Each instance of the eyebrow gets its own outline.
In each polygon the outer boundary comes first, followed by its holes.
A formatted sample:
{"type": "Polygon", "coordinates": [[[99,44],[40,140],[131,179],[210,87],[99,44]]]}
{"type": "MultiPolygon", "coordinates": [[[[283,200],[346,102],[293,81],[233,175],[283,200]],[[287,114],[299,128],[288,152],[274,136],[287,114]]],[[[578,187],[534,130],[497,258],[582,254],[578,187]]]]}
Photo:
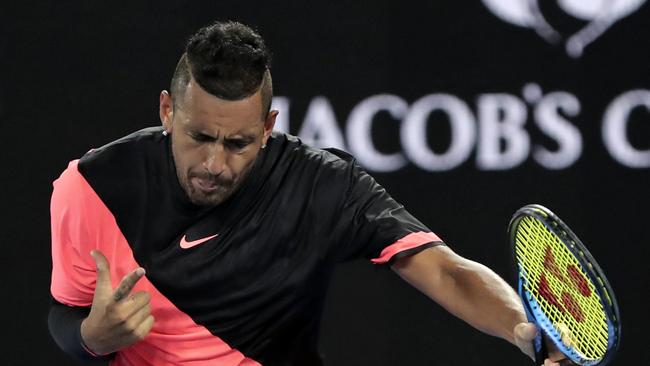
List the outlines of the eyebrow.
{"type": "Polygon", "coordinates": [[[256,136],[255,134],[251,133],[242,133],[238,134],[235,134],[235,136],[226,138],[223,139],[225,140],[242,140],[251,141],[255,140],[256,136]]]}
{"type": "MultiPolygon", "coordinates": [[[[245,141],[254,141],[256,137],[256,134],[252,133],[235,133],[234,135],[230,137],[224,138],[224,141],[238,141],[236,140],[245,141]]],[[[205,136],[212,139],[217,140],[219,139],[219,136],[215,137],[211,135],[197,129],[189,128],[189,132],[205,136]]]]}

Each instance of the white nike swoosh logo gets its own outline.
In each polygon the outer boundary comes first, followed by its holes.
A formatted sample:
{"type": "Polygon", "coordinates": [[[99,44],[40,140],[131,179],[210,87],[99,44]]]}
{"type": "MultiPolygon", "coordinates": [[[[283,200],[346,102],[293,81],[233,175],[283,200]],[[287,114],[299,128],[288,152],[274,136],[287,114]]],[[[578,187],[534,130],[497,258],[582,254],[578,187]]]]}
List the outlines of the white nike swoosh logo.
{"type": "Polygon", "coordinates": [[[218,236],[218,234],[216,234],[211,236],[204,238],[191,241],[187,241],[186,239],[186,235],[183,236],[180,241],[180,247],[184,249],[188,249],[203,243],[209,240],[218,236]]]}

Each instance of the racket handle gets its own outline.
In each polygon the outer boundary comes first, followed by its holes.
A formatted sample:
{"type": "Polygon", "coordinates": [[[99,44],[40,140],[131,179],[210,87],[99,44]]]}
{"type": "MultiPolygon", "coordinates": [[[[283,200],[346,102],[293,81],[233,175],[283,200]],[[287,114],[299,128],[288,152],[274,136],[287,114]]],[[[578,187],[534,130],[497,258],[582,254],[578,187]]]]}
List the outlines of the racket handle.
{"type": "Polygon", "coordinates": [[[536,336],[533,341],[534,354],[535,358],[535,365],[539,366],[544,364],[544,360],[548,357],[546,348],[541,329],[536,336]]]}

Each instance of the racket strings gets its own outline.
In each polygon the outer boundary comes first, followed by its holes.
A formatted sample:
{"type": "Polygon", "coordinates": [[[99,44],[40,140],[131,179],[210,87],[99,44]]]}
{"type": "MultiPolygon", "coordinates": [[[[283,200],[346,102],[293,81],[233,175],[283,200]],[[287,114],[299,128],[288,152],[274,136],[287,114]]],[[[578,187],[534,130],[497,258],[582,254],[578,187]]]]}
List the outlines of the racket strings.
{"type": "Polygon", "coordinates": [[[607,350],[609,336],[606,315],[594,286],[585,273],[580,264],[558,236],[550,230],[540,221],[530,217],[525,217],[520,221],[516,235],[516,254],[526,288],[548,318],[557,337],[563,340],[564,344],[588,359],[602,359],[607,350]]]}

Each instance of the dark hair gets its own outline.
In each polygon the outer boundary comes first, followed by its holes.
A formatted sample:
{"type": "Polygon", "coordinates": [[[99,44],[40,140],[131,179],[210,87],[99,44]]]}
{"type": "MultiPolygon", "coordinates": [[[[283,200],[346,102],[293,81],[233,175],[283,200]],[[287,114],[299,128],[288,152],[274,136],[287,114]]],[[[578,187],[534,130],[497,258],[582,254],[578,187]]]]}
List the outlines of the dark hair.
{"type": "Polygon", "coordinates": [[[263,118],[269,111],[273,94],[271,77],[269,69],[271,56],[261,36],[248,26],[237,22],[230,21],[226,22],[216,22],[200,29],[187,42],[186,48],[177,65],[171,83],[171,93],[175,106],[183,96],[191,77],[203,89],[213,95],[226,100],[240,100],[254,94],[261,88],[263,118]]]}

